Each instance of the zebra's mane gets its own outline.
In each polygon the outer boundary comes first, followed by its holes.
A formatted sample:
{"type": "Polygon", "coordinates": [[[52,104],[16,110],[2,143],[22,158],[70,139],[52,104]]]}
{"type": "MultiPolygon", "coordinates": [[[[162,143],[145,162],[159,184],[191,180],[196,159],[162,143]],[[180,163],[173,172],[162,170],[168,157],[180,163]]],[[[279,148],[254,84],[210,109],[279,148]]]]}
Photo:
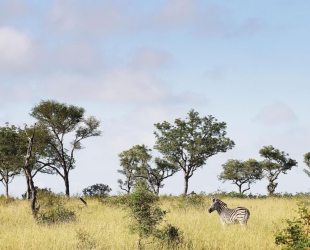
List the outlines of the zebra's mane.
{"type": "Polygon", "coordinates": [[[227,204],[222,201],[218,199],[217,200],[221,206],[222,207],[227,207],[227,204]]]}

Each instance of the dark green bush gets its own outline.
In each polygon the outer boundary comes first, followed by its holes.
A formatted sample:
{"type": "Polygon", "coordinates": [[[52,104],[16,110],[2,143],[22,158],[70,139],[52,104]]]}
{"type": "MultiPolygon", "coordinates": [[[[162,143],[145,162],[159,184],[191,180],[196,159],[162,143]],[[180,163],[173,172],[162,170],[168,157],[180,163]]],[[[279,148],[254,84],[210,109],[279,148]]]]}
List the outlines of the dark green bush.
{"type": "Polygon", "coordinates": [[[154,235],[154,239],[158,241],[159,241],[162,246],[162,247],[166,247],[166,249],[171,248],[173,249],[183,242],[183,234],[180,230],[180,229],[170,224],[167,224],[163,229],[159,230],[158,229],[154,235]]]}
{"type": "Polygon", "coordinates": [[[289,250],[303,250],[310,249],[310,210],[306,207],[304,203],[300,202],[298,204],[298,217],[291,220],[286,220],[288,227],[278,233],[275,237],[275,243],[278,245],[283,245],[282,249],[289,250]]]}

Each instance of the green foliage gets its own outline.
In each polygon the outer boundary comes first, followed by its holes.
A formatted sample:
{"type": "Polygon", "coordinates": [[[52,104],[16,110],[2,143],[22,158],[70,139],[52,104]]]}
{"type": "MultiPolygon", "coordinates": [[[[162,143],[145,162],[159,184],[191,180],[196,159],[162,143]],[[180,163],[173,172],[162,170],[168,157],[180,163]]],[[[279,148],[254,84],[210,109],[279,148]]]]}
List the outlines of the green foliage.
{"type": "Polygon", "coordinates": [[[275,191],[276,188],[278,184],[275,181],[278,177],[280,173],[286,174],[289,169],[290,171],[292,167],[297,166],[297,161],[294,160],[290,158],[288,158],[288,154],[287,154],[283,151],[278,150],[280,149],[275,149],[274,147],[270,145],[271,146],[264,146],[259,152],[261,156],[265,158],[261,165],[264,177],[268,179],[269,183],[267,187],[268,195],[272,195],[275,191]]]}
{"type": "Polygon", "coordinates": [[[88,187],[82,190],[83,195],[86,197],[103,198],[109,196],[109,192],[112,190],[108,185],[102,184],[95,184],[93,185],[88,187]]]}
{"type": "Polygon", "coordinates": [[[173,164],[177,164],[178,168],[182,169],[184,173],[184,180],[185,185],[183,194],[187,195],[188,185],[188,181],[196,170],[204,165],[209,157],[221,152],[225,152],[234,147],[234,142],[227,137],[226,136],[226,122],[218,122],[213,116],[199,117],[199,113],[191,109],[186,119],[187,120],[176,119],[173,124],[166,122],[154,124],[156,128],[154,132],[157,140],[154,148],[158,150],[164,157],[164,159],[173,164]]]}
{"type": "Polygon", "coordinates": [[[128,193],[132,190],[133,186],[137,185],[137,182],[143,180],[146,182],[150,190],[155,194],[159,194],[159,189],[163,187],[163,182],[166,178],[170,177],[180,169],[175,165],[177,164],[172,164],[165,160],[156,157],[154,161],[154,166],[150,164],[153,158],[151,152],[153,151],[143,144],[134,146],[130,149],[123,152],[119,154],[121,170],[118,170],[118,173],[122,174],[126,177],[124,181],[120,179],[118,181],[120,188],[128,193]]]}
{"type": "Polygon", "coordinates": [[[237,160],[229,159],[226,163],[222,165],[223,167],[223,171],[219,176],[218,178],[224,182],[228,180],[231,181],[239,187],[239,193],[243,193],[248,190],[250,189],[250,184],[254,183],[258,180],[262,179],[262,173],[261,164],[257,161],[253,159],[250,159],[246,161],[237,160]],[[248,188],[242,190],[242,185],[244,184],[248,184],[248,188]]]}
{"type": "Polygon", "coordinates": [[[80,229],[76,231],[76,236],[78,241],[77,245],[77,249],[85,250],[88,249],[92,249],[96,248],[98,244],[92,235],[84,230],[80,229]]]}
{"type": "Polygon", "coordinates": [[[275,243],[278,245],[283,245],[283,249],[287,250],[291,250],[295,249],[302,250],[310,249],[310,215],[310,211],[301,201],[298,205],[298,217],[292,220],[286,220],[288,227],[278,233],[275,237],[275,243]]]}
{"type": "MultiPolygon", "coordinates": [[[[304,157],[304,163],[308,166],[306,167],[310,168],[310,152],[309,152],[305,154],[304,157]]],[[[310,177],[310,171],[306,169],[302,170],[310,177]]]]}
{"type": "Polygon", "coordinates": [[[37,196],[37,197],[40,202],[40,209],[37,218],[38,223],[49,224],[68,222],[75,221],[76,217],[75,212],[73,209],[67,207],[66,204],[66,198],[51,192],[41,191],[41,193],[39,189],[37,196]]]}
{"type": "Polygon", "coordinates": [[[23,145],[23,141],[19,134],[19,129],[13,125],[11,127],[7,122],[5,127],[0,127],[0,180],[6,188],[6,194],[8,198],[8,186],[15,176],[20,174],[22,165],[24,161],[23,152],[24,154],[23,145]]]}
{"type": "Polygon", "coordinates": [[[46,101],[42,101],[32,109],[30,115],[38,120],[39,126],[45,127],[48,131],[50,135],[47,148],[41,158],[40,163],[48,166],[47,172],[56,173],[64,179],[66,190],[66,195],[70,196],[69,187],[69,172],[75,168],[75,163],[74,152],[83,148],[81,142],[84,139],[95,136],[100,136],[102,132],[98,130],[100,122],[91,116],[85,119],[85,109],[71,105],[69,105],[52,100],[48,100],[46,101]],[[74,135],[70,143],[70,147],[66,147],[67,143],[64,142],[67,137],[66,135],[73,133],[74,135]]]}
{"type": "Polygon", "coordinates": [[[164,249],[174,249],[183,242],[183,232],[178,228],[170,224],[166,224],[162,229],[156,231],[156,232],[154,235],[154,239],[160,242],[161,246],[164,247],[166,248],[164,249]]]}
{"type": "Polygon", "coordinates": [[[155,227],[161,222],[166,212],[162,210],[155,204],[159,198],[146,190],[140,189],[134,192],[128,196],[129,200],[128,208],[130,212],[130,216],[132,220],[132,223],[130,228],[133,233],[137,233],[143,237],[147,237],[151,235],[154,231],[155,227]]]}
{"type": "Polygon", "coordinates": [[[7,205],[15,202],[16,200],[15,198],[11,197],[7,197],[3,195],[0,195],[0,206],[5,205],[7,205]]]}
{"type": "Polygon", "coordinates": [[[156,204],[160,198],[153,194],[146,189],[142,188],[138,188],[132,193],[127,196],[127,208],[129,212],[129,216],[131,219],[131,223],[129,228],[131,233],[135,233],[138,234],[138,249],[142,249],[142,242],[141,242],[143,238],[147,238],[152,235],[156,232],[156,226],[162,221],[164,216],[165,216],[166,212],[160,209],[160,207],[156,204]]]}
{"type": "Polygon", "coordinates": [[[174,209],[181,209],[185,211],[189,211],[188,210],[193,208],[197,210],[204,210],[205,208],[205,200],[206,196],[202,194],[197,195],[197,194],[195,195],[190,195],[186,196],[182,195],[177,198],[176,202],[173,206],[174,209]]]}

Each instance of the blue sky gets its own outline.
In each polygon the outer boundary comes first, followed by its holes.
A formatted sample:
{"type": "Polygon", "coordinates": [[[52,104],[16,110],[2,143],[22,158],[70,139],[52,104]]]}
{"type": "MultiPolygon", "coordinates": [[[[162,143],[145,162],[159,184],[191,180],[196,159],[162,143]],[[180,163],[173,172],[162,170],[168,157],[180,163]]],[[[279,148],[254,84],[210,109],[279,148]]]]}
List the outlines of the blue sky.
{"type": "MultiPolygon", "coordinates": [[[[279,178],[278,192],[309,192],[310,182],[304,171],[303,155],[310,151],[309,85],[310,47],[310,18],[308,14],[310,3],[302,0],[292,1],[213,1],[191,0],[147,1],[76,1],[70,0],[54,1],[0,0],[0,104],[1,110],[0,123],[3,127],[6,121],[19,127],[26,123],[31,124],[35,121],[29,116],[31,108],[42,100],[52,99],[85,108],[88,115],[94,115],[101,121],[102,137],[89,139],[83,143],[86,148],[77,153],[77,167],[70,175],[71,193],[79,193],[83,188],[96,183],[108,184],[116,194],[120,190],[117,184],[119,164],[118,154],[142,142],[152,149],[155,141],[153,124],[165,120],[172,122],[177,118],[185,118],[189,110],[193,109],[203,116],[211,115],[227,123],[227,134],[237,145],[228,152],[211,157],[203,168],[198,170],[190,180],[189,191],[210,193],[217,190],[236,191],[237,187],[228,182],[222,183],[216,178],[222,170],[222,164],[229,159],[260,159],[258,152],[263,146],[271,145],[286,152],[299,163],[297,167],[279,178]]],[[[34,182],[40,187],[48,187],[57,192],[64,191],[64,184],[59,176],[38,175],[34,182]]],[[[166,181],[161,193],[181,194],[183,188],[182,174],[179,173],[166,181]]],[[[25,182],[23,177],[17,177],[10,186],[11,195],[18,196],[25,191],[25,182]]],[[[265,194],[267,182],[263,180],[252,186],[251,192],[265,194]]],[[[5,188],[0,186],[0,194],[5,188]]]]}

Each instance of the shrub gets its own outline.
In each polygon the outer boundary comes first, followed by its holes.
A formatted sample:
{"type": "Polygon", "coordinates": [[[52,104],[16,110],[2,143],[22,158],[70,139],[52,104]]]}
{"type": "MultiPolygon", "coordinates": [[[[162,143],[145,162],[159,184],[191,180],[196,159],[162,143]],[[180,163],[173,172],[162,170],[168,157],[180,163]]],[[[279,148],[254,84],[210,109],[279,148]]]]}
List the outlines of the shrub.
{"type": "Polygon", "coordinates": [[[37,197],[40,202],[40,209],[37,217],[37,221],[40,223],[45,223],[49,224],[74,221],[76,218],[75,211],[66,207],[65,204],[66,198],[63,197],[54,193],[38,192],[38,193],[37,197]]]}
{"type": "Polygon", "coordinates": [[[278,245],[284,245],[282,249],[289,250],[297,249],[300,250],[306,249],[310,249],[310,210],[306,207],[304,203],[300,202],[298,204],[298,217],[291,220],[286,220],[288,227],[275,236],[275,243],[278,245]]]}
{"type": "Polygon", "coordinates": [[[178,245],[183,242],[183,233],[176,227],[170,224],[167,224],[163,229],[159,230],[158,229],[154,235],[155,240],[157,240],[161,243],[162,247],[166,246],[166,247],[174,249],[178,245]]]}
{"type": "Polygon", "coordinates": [[[154,234],[156,230],[156,226],[162,221],[164,216],[165,216],[166,212],[160,209],[156,204],[159,199],[159,197],[151,193],[147,190],[141,187],[136,188],[134,192],[126,196],[127,197],[127,201],[126,205],[129,212],[129,216],[131,219],[130,229],[131,233],[138,233],[138,249],[142,249],[142,239],[150,236],[154,234]]]}
{"type": "Polygon", "coordinates": [[[12,203],[16,201],[16,199],[12,197],[6,197],[5,195],[1,195],[0,198],[0,205],[6,205],[12,203]]]}

